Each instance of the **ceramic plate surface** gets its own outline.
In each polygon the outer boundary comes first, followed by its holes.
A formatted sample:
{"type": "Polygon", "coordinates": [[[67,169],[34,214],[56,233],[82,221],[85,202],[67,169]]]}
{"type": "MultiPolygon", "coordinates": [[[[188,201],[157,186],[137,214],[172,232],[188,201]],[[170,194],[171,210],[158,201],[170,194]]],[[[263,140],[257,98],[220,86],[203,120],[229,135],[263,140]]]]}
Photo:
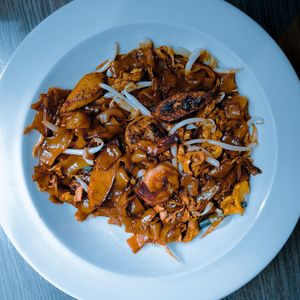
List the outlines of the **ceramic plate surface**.
{"type": "Polygon", "coordinates": [[[76,298],[85,299],[155,299],[179,299],[190,297],[205,299],[215,299],[225,296],[242,286],[262,270],[280,250],[292,231],[299,217],[300,207],[298,188],[300,180],[299,173],[300,162],[296,157],[300,140],[298,119],[300,107],[300,94],[298,78],[283,53],[270,37],[253,21],[237,9],[222,1],[152,1],[127,0],[129,1],[75,1],[59,10],[45,20],[30,33],[14,54],[2,75],[0,83],[1,115],[0,121],[1,203],[0,217],[2,227],[16,248],[35,270],[57,287],[76,298]],[[126,52],[136,47],[139,41],[146,38],[152,39],[156,45],[180,46],[193,50],[200,47],[207,49],[219,60],[221,68],[241,68],[236,78],[240,93],[249,97],[251,116],[258,115],[264,118],[265,124],[258,128],[260,145],[253,153],[254,163],[263,170],[263,174],[251,179],[251,192],[247,209],[243,217],[235,216],[230,218],[217,230],[203,239],[197,238],[189,244],[172,244],[171,248],[182,261],[177,262],[170,258],[160,246],[148,245],[134,256],[126,243],[128,236],[122,228],[108,225],[105,218],[89,218],[86,222],[78,223],[74,217],[74,208],[66,205],[53,205],[47,198],[47,194],[39,192],[31,180],[32,170],[36,162],[31,156],[31,150],[37,138],[35,134],[23,136],[23,128],[32,121],[33,113],[29,105],[51,86],[72,88],[76,82],[110,54],[115,41],[120,42],[121,52],[126,52]]]}

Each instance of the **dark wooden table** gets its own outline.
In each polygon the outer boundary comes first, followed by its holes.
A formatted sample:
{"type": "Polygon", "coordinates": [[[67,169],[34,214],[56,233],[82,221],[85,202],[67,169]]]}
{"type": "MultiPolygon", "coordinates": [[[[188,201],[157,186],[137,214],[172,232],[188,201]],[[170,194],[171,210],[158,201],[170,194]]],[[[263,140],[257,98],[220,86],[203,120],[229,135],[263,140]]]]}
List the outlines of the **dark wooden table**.
{"type": "MultiPolygon", "coordinates": [[[[300,222],[286,244],[269,266],[255,278],[245,286],[225,299],[231,300],[238,299],[300,299],[300,222]]],[[[242,10],[260,24],[277,42],[289,58],[299,77],[300,74],[300,0],[227,0],[229,2],[242,10]]],[[[0,228],[0,299],[72,299],[51,285],[41,277],[21,258],[0,228]]],[[[19,44],[33,28],[51,13],[70,1],[66,0],[0,0],[0,73],[10,57],[19,44]]],[[[276,230],[276,223],[273,228],[276,230]]],[[[288,201],[288,198],[282,200],[288,201]]]]}

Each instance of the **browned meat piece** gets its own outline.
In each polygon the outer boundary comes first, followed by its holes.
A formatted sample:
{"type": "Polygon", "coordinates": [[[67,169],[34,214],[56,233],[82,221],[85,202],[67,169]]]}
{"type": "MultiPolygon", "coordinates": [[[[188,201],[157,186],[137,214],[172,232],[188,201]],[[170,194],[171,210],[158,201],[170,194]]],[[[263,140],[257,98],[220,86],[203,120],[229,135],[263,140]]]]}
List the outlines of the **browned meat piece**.
{"type": "Polygon", "coordinates": [[[168,122],[172,122],[182,118],[193,112],[197,111],[201,109],[213,100],[211,93],[207,93],[199,91],[195,92],[180,92],[173,95],[163,101],[159,103],[157,107],[153,113],[154,116],[161,120],[168,122]]]}
{"type": "Polygon", "coordinates": [[[237,101],[233,99],[227,99],[224,103],[224,109],[226,117],[229,119],[237,120],[242,118],[243,116],[241,107],[238,101],[237,101]]]}
{"type": "Polygon", "coordinates": [[[105,74],[95,72],[94,73],[90,73],[81,78],[66,100],[63,104],[61,108],[61,113],[70,112],[87,105],[95,100],[102,95],[102,88],[98,85],[103,82],[105,78],[105,74]]]}
{"type": "Polygon", "coordinates": [[[116,60],[112,63],[111,70],[112,73],[114,78],[119,77],[120,77],[122,73],[126,73],[131,71],[132,69],[137,68],[141,68],[145,69],[148,74],[149,78],[153,78],[153,70],[155,65],[153,49],[144,47],[142,48],[136,49],[132,51],[127,54],[121,56],[117,56],[117,60],[116,60]]]}
{"type": "Polygon", "coordinates": [[[220,92],[224,92],[228,93],[236,90],[237,88],[235,80],[235,72],[230,72],[226,73],[221,73],[220,75],[221,81],[220,79],[220,84],[219,88],[220,92]]]}
{"type": "Polygon", "coordinates": [[[145,151],[151,156],[155,156],[165,151],[171,147],[176,141],[176,135],[167,136],[165,130],[155,118],[151,117],[145,117],[143,116],[134,120],[127,126],[125,134],[125,140],[128,147],[131,151],[139,149],[145,151]]]}
{"type": "MultiPolygon", "coordinates": [[[[125,88],[128,83],[137,82],[141,80],[143,76],[143,72],[144,73],[142,68],[134,68],[134,69],[127,73],[126,72],[122,73],[121,72],[121,76],[114,79],[108,78],[112,80],[112,87],[116,89],[116,90],[120,92],[121,91],[125,88]]],[[[108,81],[110,84],[109,80],[108,81]]]]}

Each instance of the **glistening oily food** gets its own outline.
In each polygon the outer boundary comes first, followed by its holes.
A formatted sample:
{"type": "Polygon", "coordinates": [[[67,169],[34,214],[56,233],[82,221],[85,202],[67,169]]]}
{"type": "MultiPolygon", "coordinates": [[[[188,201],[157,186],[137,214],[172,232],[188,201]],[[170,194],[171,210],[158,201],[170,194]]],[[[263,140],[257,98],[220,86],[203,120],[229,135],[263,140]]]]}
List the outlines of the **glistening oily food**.
{"type": "Polygon", "coordinates": [[[254,166],[250,157],[251,151],[257,144],[257,130],[255,124],[263,122],[261,118],[251,118],[248,111],[248,99],[238,93],[234,70],[224,71],[217,70],[217,61],[205,50],[197,50],[192,53],[184,49],[165,46],[155,48],[150,40],[128,53],[119,55],[116,43],[112,56],[90,73],[82,77],[72,90],[50,88],[46,94],[41,94],[38,102],[32,105],[36,112],[33,122],[24,132],[36,129],[41,135],[32,152],[40,162],[34,168],[33,180],[37,182],[40,191],[46,191],[54,203],[69,203],[77,209],[75,216],[81,222],[90,215],[109,217],[109,224],[124,225],[125,231],[134,234],[127,241],[134,253],[148,243],[164,245],[171,242],[188,242],[197,237],[204,226],[211,225],[204,235],[210,232],[227,216],[233,214],[242,214],[246,205],[245,197],[249,192],[249,176],[261,173],[260,169],[254,166]]]}

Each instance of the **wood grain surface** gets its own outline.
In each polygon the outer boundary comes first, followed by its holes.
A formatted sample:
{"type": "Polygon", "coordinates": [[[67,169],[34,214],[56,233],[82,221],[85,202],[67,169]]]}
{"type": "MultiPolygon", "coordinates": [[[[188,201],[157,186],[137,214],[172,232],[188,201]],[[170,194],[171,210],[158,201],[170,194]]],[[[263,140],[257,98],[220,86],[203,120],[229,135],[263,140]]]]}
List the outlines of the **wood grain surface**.
{"type": "MultiPolygon", "coordinates": [[[[300,222],[286,244],[274,260],[268,265],[266,269],[246,285],[225,299],[229,300],[244,299],[290,299],[295,300],[300,299],[300,222]]],[[[299,76],[300,72],[300,0],[229,0],[229,2],[242,10],[262,26],[277,42],[288,57],[299,76]]],[[[73,299],[55,288],[35,272],[19,255],[0,228],[0,299],[23,299],[27,300],[46,299],[73,299]]],[[[13,52],[29,32],[52,12],[71,1],[63,0],[0,0],[0,73],[13,52]]],[[[200,296],[195,295],[195,299],[201,299],[200,296]]],[[[276,230],[276,223],[273,228],[276,230]]],[[[283,200],[288,201],[288,198],[283,200]]]]}

